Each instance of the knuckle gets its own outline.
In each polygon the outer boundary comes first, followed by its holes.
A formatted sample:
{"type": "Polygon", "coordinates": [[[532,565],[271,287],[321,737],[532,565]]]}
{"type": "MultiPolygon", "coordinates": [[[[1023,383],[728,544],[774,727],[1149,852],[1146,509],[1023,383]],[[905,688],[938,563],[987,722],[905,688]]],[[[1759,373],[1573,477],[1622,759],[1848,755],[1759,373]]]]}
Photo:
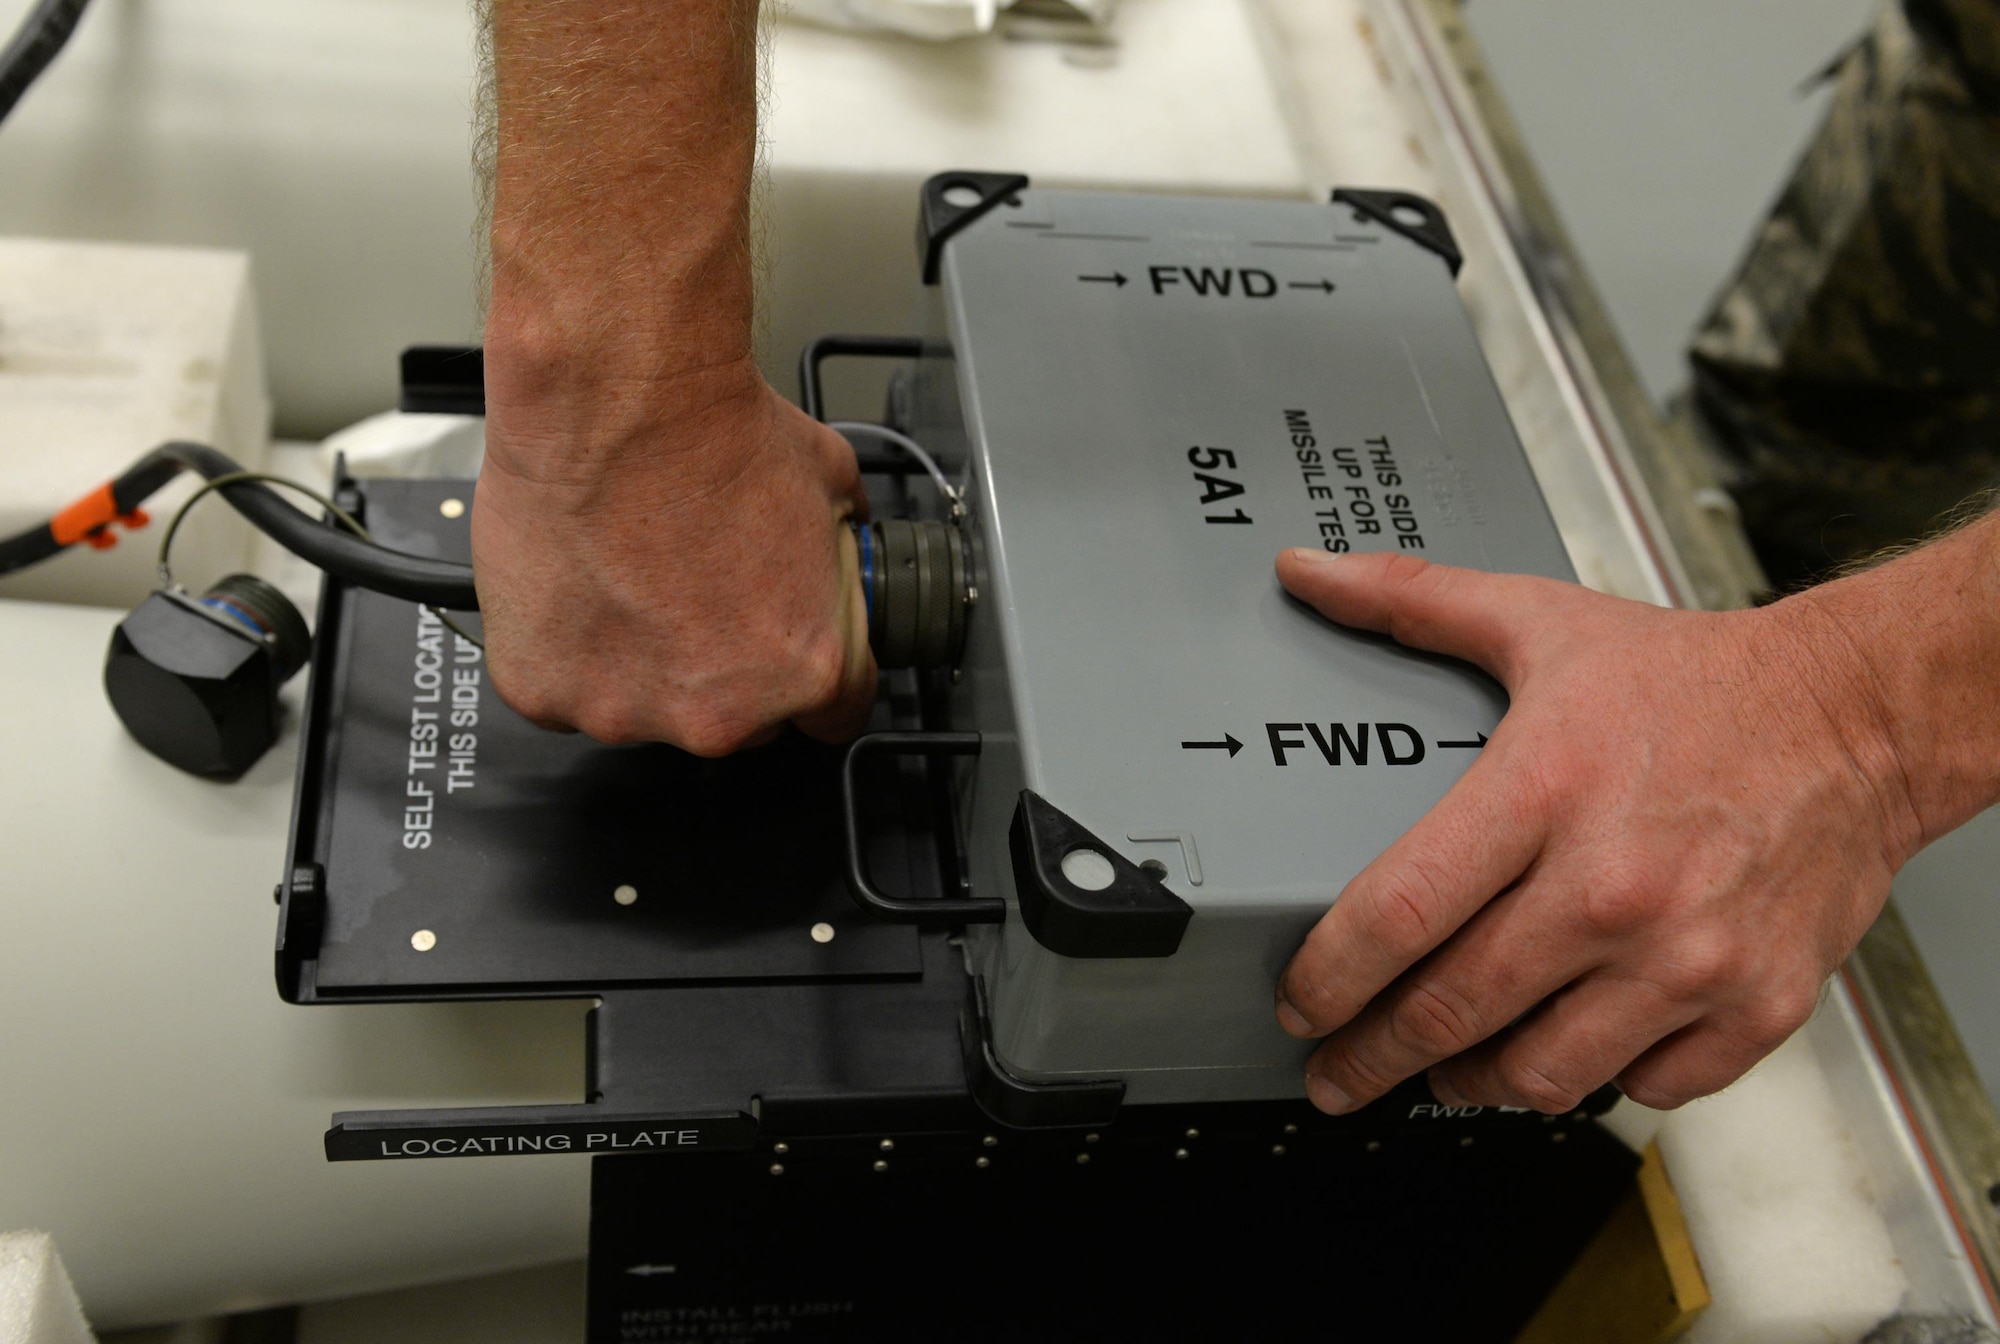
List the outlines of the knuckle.
{"type": "Polygon", "coordinates": [[[1588,1093],[1588,1088],[1559,1080],[1546,1070],[1533,1064],[1516,1063],[1503,1072],[1503,1083],[1516,1102],[1544,1114],[1552,1115],[1572,1112],[1588,1093]]]}
{"type": "Polygon", "coordinates": [[[1443,885],[1419,858],[1404,861],[1371,891],[1367,911],[1374,934],[1390,953],[1410,962],[1435,947],[1446,931],[1443,885]]]}
{"type": "Polygon", "coordinates": [[[1764,1053],[1777,1048],[1803,1027],[1818,1006],[1819,996],[1818,987],[1786,987],[1765,995],[1739,1011],[1740,1030],[1749,1045],[1764,1053]]]}
{"type": "Polygon", "coordinates": [[[1661,1085],[1644,1071],[1630,1070],[1618,1079],[1618,1086],[1621,1093],[1630,1100],[1649,1109],[1661,1111],[1674,1111],[1696,1098],[1682,1090],[1661,1085]]]}
{"type": "Polygon", "coordinates": [[[523,718],[537,724],[570,724],[571,708],[566,698],[554,692],[552,687],[531,681],[524,682],[489,661],[489,679],[499,700],[523,718]]]}
{"type": "Polygon", "coordinates": [[[646,735],[640,718],[629,707],[608,701],[599,701],[588,705],[569,716],[568,721],[580,732],[598,742],[607,745],[624,745],[644,740],[646,735]]]}
{"type": "MultiPolygon", "coordinates": [[[[1433,1071],[1433,1078],[1444,1080],[1458,1102],[1467,1106],[1494,1107],[1513,1104],[1512,1099],[1506,1095],[1497,1080],[1487,1072],[1478,1070],[1457,1070],[1447,1074],[1441,1071],[1433,1071]]],[[[1434,1082],[1433,1089],[1435,1095],[1437,1089],[1434,1082]]]]}
{"type": "Polygon", "coordinates": [[[676,745],[693,756],[712,759],[728,756],[748,745],[755,735],[754,727],[741,720],[722,716],[704,716],[687,722],[677,728],[668,738],[676,745]]]}
{"type": "Polygon", "coordinates": [[[815,709],[826,707],[838,701],[846,686],[846,652],[840,641],[830,633],[812,641],[801,650],[796,661],[796,685],[798,697],[808,708],[815,709]]]}
{"type": "Polygon", "coordinates": [[[1615,1081],[1621,1093],[1634,1102],[1654,1110],[1670,1111],[1723,1089],[1746,1071],[1751,1062],[1726,1046],[1725,1039],[1709,1038],[1696,1050],[1692,1041],[1657,1058],[1645,1058],[1627,1067],[1615,1081]]]}
{"type": "Polygon", "coordinates": [[[1341,1004],[1334,991],[1330,977],[1315,973],[1309,968],[1296,965],[1281,978],[1281,991],[1286,1001],[1317,1029],[1325,1030],[1339,1025],[1343,1017],[1341,1004]]]}
{"type": "Polygon", "coordinates": [[[1402,1043],[1431,1058],[1448,1058],[1474,1045],[1485,1037],[1479,1013],[1470,1000],[1455,991],[1437,983],[1417,983],[1401,996],[1391,1017],[1392,1031],[1402,1043]]]}
{"type": "MultiPolygon", "coordinates": [[[[1438,581],[1435,576],[1445,572],[1422,557],[1398,551],[1391,555],[1384,566],[1383,575],[1384,581],[1403,591],[1419,591],[1418,585],[1435,585],[1438,581]]],[[[1434,587],[1426,587],[1420,591],[1435,591],[1434,587]]]]}
{"type": "Polygon", "coordinates": [[[1385,580],[1399,599],[1390,609],[1389,632],[1392,637],[1407,642],[1412,639],[1421,639],[1429,621],[1423,613],[1448,597],[1455,580],[1454,572],[1447,567],[1436,565],[1417,557],[1398,554],[1386,567],[1385,580]]]}
{"type": "Polygon", "coordinates": [[[1580,904],[1580,916],[1591,932],[1604,937],[1623,937],[1645,928],[1657,921],[1670,903],[1659,885],[1636,877],[1620,875],[1608,875],[1584,888],[1580,904]]]}
{"type": "Polygon", "coordinates": [[[497,690],[500,699],[521,717],[534,724],[572,726],[568,708],[555,697],[546,695],[513,693],[497,690]]]}
{"type": "Polygon", "coordinates": [[[1366,1101],[1387,1092],[1403,1079],[1371,1055],[1348,1048],[1337,1048],[1324,1051],[1321,1071],[1357,1101],[1366,1101]]]}
{"type": "Polygon", "coordinates": [[[1727,995],[1751,976],[1750,959],[1738,941],[1727,935],[1705,934],[1681,938],[1665,952],[1666,959],[1658,972],[1658,984],[1669,999],[1678,1002],[1708,1002],[1727,995]]]}
{"type": "Polygon", "coordinates": [[[852,445],[842,434],[816,422],[811,422],[814,433],[813,446],[819,460],[818,465],[826,481],[840,494],[854,493],[860,486],[859,459],[852,445]]]}

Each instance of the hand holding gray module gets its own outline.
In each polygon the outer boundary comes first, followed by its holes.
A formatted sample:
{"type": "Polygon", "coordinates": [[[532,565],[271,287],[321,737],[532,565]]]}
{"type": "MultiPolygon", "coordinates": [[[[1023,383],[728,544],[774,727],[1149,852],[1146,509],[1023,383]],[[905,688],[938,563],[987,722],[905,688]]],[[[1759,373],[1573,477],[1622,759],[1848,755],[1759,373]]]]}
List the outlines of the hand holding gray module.
{"type": "Polygon", "coordinates": [[[1477,762],[1426,818],[1351,882],[1282,976],[1278,1019],[1294,1036],[1326,1038],[1308,1065],[1307,1092],[1322,1109],[1344,1114],[1426,1068],[1441,1101],[1565,1111],[1608,1080],[1645,1105],[1670,1108],[1725,1087],[1786,1039],[1813,1011],[1822,985],[1880,912],[1895,872],[1918,850],[2000,798],[1999,519],[1988,517],[1926,549],[1758,610],[1711,614],[1664,610],[1545,579],[1477,573],[1390,554],[1340,557],[1290,550],[1277,563],[1284,586],[1334,620],[1478,664],[1507,686],[1513,703],[1477,762]]]}

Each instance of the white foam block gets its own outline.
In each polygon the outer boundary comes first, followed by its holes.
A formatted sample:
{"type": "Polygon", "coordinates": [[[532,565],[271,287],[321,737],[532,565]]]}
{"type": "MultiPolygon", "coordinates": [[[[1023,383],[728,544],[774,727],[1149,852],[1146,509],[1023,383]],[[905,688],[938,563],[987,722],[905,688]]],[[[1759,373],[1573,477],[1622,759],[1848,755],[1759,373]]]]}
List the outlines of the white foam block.
{"type": "MultiPolygon", "coordinates": [[[[473,176],[468,141],[475,41],[465,0],[178,0],[144,7],[144,22],[88,22],[0,136],[0,229],[15,234],[227,241],[256,255],[277,395],[290,432],[320,434],[392,403],[396,350],[412,342],[477,340],[473,176]]],[[[772,185],[771,374],[787,392],[801,341],[829,330],[911,330],[921,316],[912,233],[918,181],[948,167],[1025,171],[1045,183],[1300,195],[1306,190],[1244,0],[1144,0],[1119,9],[1114,48],[989,39],[940,45],[779,23],[772,45],[767,158],[772,185]]]]}
{"type": "MultiPolygon", "coordinates": [[[[123,470],[144,452],[168,438],[210,443],[253,470],[264,463],[270,419],[247,256],[231,251],[0,238],[0,536],[32,528],[123,470]]],[[[81,546],[0,582],[0,596],[130,607],[152,590],[160,526],[196,483],[185,477],[158,495],[148,509],[159,522],[104,552],[81,546]]],[[[176,570],[190,588],[243,566],[249,529],[218,503],[193,516],[175,544],[176,570]]]]}
{"type": "Polygon", "coordinates": [[[1802,1032],[1725,1092],[1673,1112],[1660,1124],[1657,1139],[1714,1300],[1687,1338],[1693,1344],[1851,1344],[1900,1307],[1910,1285],[1868,1176],[1807,1033],[1802,1032]]]}
{"type": "MultiPolygon", "coordinates": [[[[100,608],[0,600],[0,1219],[52,1232],[96,1328],[107,1331],[579,1259],[587,1244],[589,1158],[327,1163],[320,1140],[334,1111],[575,1101],[583,1073],[585,1004],[525,1002],[294,1007],[279,1000],[272,981],[273,883],[282,875],[304,676],[287,686],[283,737],[235,784],[197,781],[145,753],[119,726],[95,674],[117,613],[100,608]]],[[[312,450],[290,449],[279,465],[295,469],[312,450]]]]}
{"type": "Polygon", "coordinates": [[[485,419],[479,416],[391,411],[371,416],[328,437],[318,449],[320,476],[331,481],[336,464],[343,464],[348,475],[358,478],[389,477],[419,477],[476,478],[483,460],[485,441],[485,419]]]}
{"type": "Polygon", "coordinates": [[[0,1233],[0,1344],[94,1344],[94,1338],[50,1236],[40,1232],[0,1233]]]}

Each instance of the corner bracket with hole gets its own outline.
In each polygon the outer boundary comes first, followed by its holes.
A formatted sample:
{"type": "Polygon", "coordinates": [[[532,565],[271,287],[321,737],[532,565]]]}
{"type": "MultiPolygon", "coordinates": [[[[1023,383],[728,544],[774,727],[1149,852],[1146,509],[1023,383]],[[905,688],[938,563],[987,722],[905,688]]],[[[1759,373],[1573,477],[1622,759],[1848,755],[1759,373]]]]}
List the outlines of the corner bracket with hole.
{"type": "Polygon", "coordinates": [[[1453,276],[1457,276],[1463,264],[1463,256],[1441,208],[1426,197],[1404,191],[1339,188],[1332,193],[1332,203],[1350,206],[1361,219],[1377,223],[1432,252],[1444,260],[1453,276]]]}
{"type": "Polygon", "coordinates": [[[1074,958],[1141,958],[1170,956],[1178,950],[1193,909],[1149,874],[1039,795],[1024,789],[1015,810],[1009,834],[1013,870],[1022,921],[1035,939],[1050,951],[1074,958]],[[1104,883],[1081,886],[1065,869],[1065,859],[1081,852],[1096,856],[1090,865],[1108,871],[1104,883]]]}
{"type": "Polygon", "coordinates": [[[916,243],[922,263],[922,277],[924,285],[938,284],[944,246],[948,240],[1004,202],[1018,202],[1018,193],[1029,188],[1029,178],[1021,174],[954,170],[929,177],[921,191],[916,243]]]}

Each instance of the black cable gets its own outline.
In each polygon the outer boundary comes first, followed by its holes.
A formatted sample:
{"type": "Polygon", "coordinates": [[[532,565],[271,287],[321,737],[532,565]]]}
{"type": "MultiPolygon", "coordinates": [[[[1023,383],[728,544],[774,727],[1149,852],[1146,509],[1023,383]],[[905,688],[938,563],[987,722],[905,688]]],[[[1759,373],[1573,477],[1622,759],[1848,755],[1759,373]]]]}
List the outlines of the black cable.
{"type": "MultiPolygon", "coordinates": [[[[218,492],[251,523],[286,549],[329,574],[363,588],[410,601],[453,610],[477,610],[471,566],[405,553],[338,531],[290,504],[267,486],[249,480],[221,485],[218,492]]],[[[23,568],[103,531],[112,522],[133,513],[143,501],[187,468],[210,480],[242,473],[243,469],[228,456],[208,446],[189,442],[169,442],[151,451],[115,479],[48,522],[15,537],[0,539],[0,574],[23,568]]]]}
{"type": "Polygon", "coordinates": [[[24,533],[8,538],[0,538],[0,575],[8,574],[27,567],[60,553],[66,547],[57,542],[49,525],[42,524],[24,533]]]}
{"type": "MultiPolygon", "coordinates": [[[[324,571],[366,589],[415,602],[457,610],[476,610],[478,605],[471,566],[396,551],[337,530],[303,512],[262,484],[246,482],[222,487],[221,493],[251,524],[296,555],[324,571]]],[[[174,441],[154,450],[210,479],[243,471],[234,461],[210,446],[174,441]]]]}
{"type": "Polygon", "coordinates": [[[0,122],[4,120],[28,89],[61,51],[74,31],[89,0],[38,0],[0,54],[0,122]]]}

